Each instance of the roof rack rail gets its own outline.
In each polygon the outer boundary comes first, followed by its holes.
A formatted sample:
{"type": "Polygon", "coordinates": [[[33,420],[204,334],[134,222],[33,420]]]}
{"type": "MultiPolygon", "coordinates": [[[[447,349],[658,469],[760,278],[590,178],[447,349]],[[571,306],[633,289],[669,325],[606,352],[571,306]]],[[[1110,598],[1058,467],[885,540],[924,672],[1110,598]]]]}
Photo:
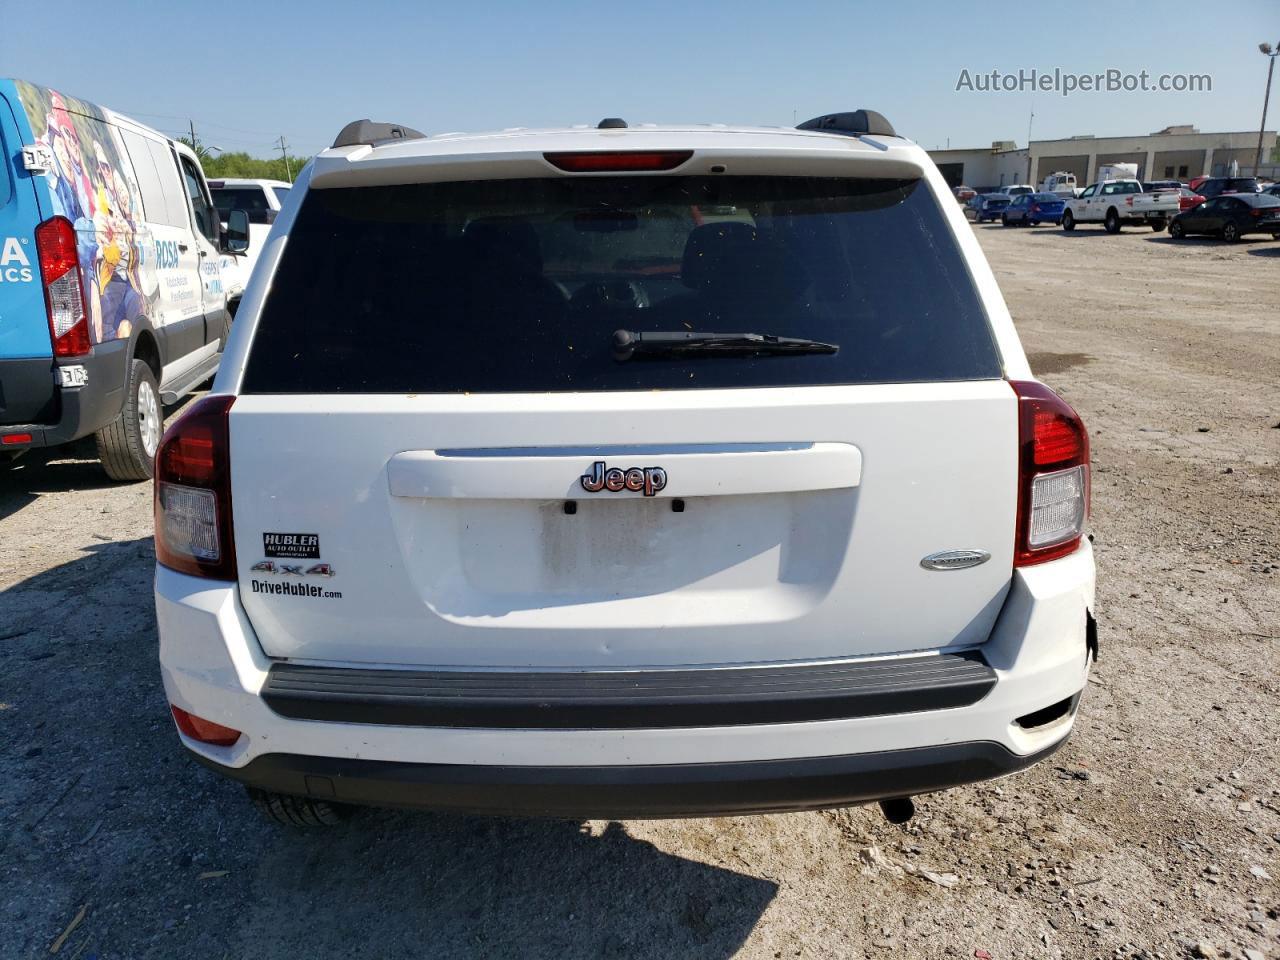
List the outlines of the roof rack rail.
{"type": "Polygon", "coordinates": [[[358,145],[374,146],[401,139],[425,138],[426,134],[401,124],[374,122],[366,118],[349,123],[342,128],[332,145],[333,148],[358,145]]]}
{"type": "Polygon", "coordinates": [[[798,125],[796,129],[809,130],[819,130],[851,136],[859,136],[867,134],[885,136],[897,136],[892,124],[881,114],[873,110],[859,109],[855,111],[829,114],[814,118],[798,125]]]}

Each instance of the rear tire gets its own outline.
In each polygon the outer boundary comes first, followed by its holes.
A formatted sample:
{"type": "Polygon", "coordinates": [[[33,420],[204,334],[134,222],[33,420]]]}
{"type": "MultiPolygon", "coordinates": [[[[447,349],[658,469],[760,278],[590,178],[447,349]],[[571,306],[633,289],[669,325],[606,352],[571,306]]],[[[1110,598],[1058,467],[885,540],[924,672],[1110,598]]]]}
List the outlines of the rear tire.
{"type": "Polygon", "coordinates": [[[125,401],[120,414],[95,434],[97,453],[103,469],[111,479],[119,481],[143,481],[151,478],[154,470],[154,457],[163,429],[163,413],[155,374],[145,362],[134,358],[131,363],[125,401]]]}
{"type": "Polygon", "coordinates": [[[1235,224],[1229,222],[1223,227],[1222,234],[1222,239],[1229,243],[1236,243],[1240,238],[1239,231],[1235,224]]]}
{"type": "Polygon", "coordinates": [[[312,798],[274,793],[246,786],[246,792],[254,805],[268,820],[281,826],[308,828],[337,826],[349,817],[350,809],[346,806],[312,798]]]}
{"type": "Polygon", "coordinates": [[[1153,232],[1163,232],[1167,226],[1167,222],[1162,220],[1158,220],[1150,223],[1150,226],[1153,232]]]}
{"type": "Polygon", "coordinates": [[[1186,236],[1185,229],[1182,223],[1175,221],[1169,225],[1169,233],[1171,238],[1176,239],[1182,239],[1186,236]]]}
{"type": "Polygon", "coordinates": [[[1003,227],[1008,227],[1011,225],[1009,220],[1006,214],[1001,214],[1001,222],[1003,227]]]}
{"type": "Polygon", "coordinates": [[[1064,213],[1061,223],[1062,229],[1066,232],[1074,231],[1076,224],[1075,219],[1071,211],[1069,210],[1064,213]]]}
{"type": "Polygon", "coordinates": [[[1121,225],[1119,217],[1114,208],[1107,211],[1104,221],[1104,227],[1106,231],[1111,234],[1118,234],[1121,230],[1121,225]]]}

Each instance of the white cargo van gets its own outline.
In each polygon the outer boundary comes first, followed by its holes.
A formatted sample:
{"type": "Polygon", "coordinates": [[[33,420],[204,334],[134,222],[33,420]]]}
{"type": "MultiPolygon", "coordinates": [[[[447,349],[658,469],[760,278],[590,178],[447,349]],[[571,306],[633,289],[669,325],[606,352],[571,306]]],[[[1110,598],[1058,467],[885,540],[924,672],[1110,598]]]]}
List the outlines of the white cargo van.
{"type": "Polygon", "coordinates": [[[1033,375],[979,244],[930,157],[871,110],[823,116],[794,129],[644,126],[606,119],[598,128],[423,136],[401,126],[355,122],[304,169],[255,271],[213,391],[172,426],[157,455],[155,584],[163,681],[181,742],[207,767],[242,782],[269,816],[288,823],[326,823],[353,803],[592,818],[767,812],[882,801],[893,819],[910,814],[910,796],[1016,772],[1051,754],[1069,735],[1095,647],[1093,555],[1084,533],[1089,497],[1088,435],[1078,415],[1033,375]]]}

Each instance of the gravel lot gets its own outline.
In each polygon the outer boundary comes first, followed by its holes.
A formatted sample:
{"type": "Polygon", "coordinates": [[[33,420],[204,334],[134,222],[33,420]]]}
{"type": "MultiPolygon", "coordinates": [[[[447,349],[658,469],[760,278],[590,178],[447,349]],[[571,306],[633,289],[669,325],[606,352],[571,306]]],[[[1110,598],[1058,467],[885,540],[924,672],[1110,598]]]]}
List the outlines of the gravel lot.
{"type": "Polygon", "coordinates": [[[984,957],[1280,957],[1280,479],[1280,242],[1174,241],[1146,231],[1007,229],[978,227],[1038,373],[1079,408],[1092,432],[1101,651],[1072,741],[1042,766],[1006,780],[923,799],[909,826],[889,826],[875,808],[723,820],[570,823],[492,820],[368,810],[335,832],[289,833],[262,822],[239,792],[185,758],[171,729],[158,676],[151,585],[150,485],[112,486],[85,460],[28,461],[0,477],[0,957],[142,958],[449,957],[984,957]]]}

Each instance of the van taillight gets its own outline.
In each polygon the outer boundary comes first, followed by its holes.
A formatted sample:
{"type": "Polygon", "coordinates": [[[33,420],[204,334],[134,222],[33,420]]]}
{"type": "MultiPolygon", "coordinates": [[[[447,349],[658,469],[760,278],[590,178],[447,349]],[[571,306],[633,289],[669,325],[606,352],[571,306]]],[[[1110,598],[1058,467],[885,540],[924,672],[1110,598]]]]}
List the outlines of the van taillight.
{"type": "Polygon", "coordinates": [[[79,356],[90,353],[91,346],[74,227],[66,217],[53,217],[37,226],[35,234],[54,355],[61,357],[79,356]]]}
{"type": "Polygon", "coordinates": [[[222,580],[236,579],[231,507],[228,413],[236,398],[219,394],[200,399],[167,430],[156,453],[155,484],[155,549],[158,563],[182,573],[222,580]]]}
{"type": "Polygon", "coordinates": [[[1052,560],[1074,552],[1079,547],[1089,509],[1090,485],[1088,436],[1082,420],[1072,408],[1047,386],[1033,381],[1010,381],[1018,398],[1019,420],[1019,494],[1014,566],[1027,566],[1052,560]]]}

